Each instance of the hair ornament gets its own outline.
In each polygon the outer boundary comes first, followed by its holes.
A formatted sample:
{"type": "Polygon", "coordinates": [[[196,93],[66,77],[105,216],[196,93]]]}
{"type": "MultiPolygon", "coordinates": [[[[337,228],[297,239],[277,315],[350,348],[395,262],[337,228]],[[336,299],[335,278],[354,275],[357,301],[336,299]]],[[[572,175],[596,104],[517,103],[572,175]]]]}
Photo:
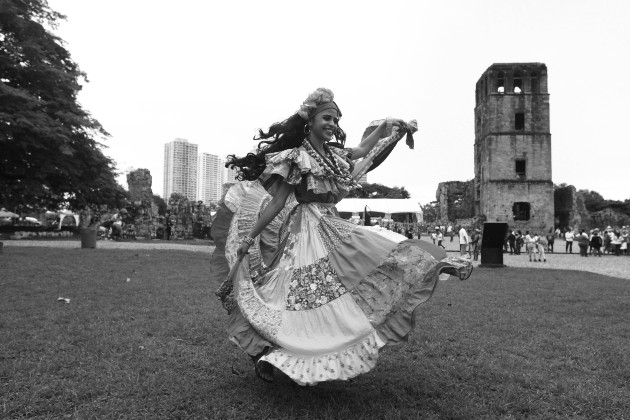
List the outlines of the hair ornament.
{"type": "Polygon", "coordinates": [[[317,89],[308,96],[304,101],[297,112],[304,120],[309,120],[313,116],[313,112],[321,105],[328,103],[333,102],[334,98],[333,92],[329,89],[321,87],[317,89]]]}

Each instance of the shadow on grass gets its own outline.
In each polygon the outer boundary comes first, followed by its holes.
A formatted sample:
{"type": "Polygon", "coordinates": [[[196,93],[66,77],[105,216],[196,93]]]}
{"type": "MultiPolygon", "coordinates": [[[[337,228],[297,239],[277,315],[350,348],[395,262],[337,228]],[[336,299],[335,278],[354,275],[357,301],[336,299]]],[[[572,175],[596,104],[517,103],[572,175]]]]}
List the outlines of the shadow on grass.
{"type": "Polygon", "coordinates": [[[416,328],[407,344],[384,349],[375,370],[346,382],[323,383],[313,387],[301,387],[282,376],[269,385],[255,378],[248,358],[228,341],[224,333],[226,316],[213,293],[218,285],[208,282],[208,255],[178,251],[155,251],[10,248],[0,255],[0,367],[0,416],[8,418],[265,418],[563,418],[623,418],[630,412],[629,293],[629,282],[587,273],[554,270],[498,269],[476,269],[470,280],[441,282],[433,298],[417,310],[416,328]],[[70,304],[57,303],[58,296],[70,299],[70,304]]]}

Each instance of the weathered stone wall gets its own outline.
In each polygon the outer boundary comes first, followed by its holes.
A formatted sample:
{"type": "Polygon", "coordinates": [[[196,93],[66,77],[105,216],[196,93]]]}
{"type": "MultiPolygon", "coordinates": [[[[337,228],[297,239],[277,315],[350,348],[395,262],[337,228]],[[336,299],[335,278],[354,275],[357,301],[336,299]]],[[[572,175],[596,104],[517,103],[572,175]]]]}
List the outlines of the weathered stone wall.
{"type": "Polygon", "coordinates": [[[475,146],[479,153],[479,178],[483,188],[484,183],[496,181],[526,182],[535,181],[551,181],[552,177],[551,158],[551,142],[550,135],[536,134],[511,134],[507,135],[495,134],[485,138],[475,146]],[[518,175],[516,171],[516,160],[525,160],[525,176],[518,175]]]}
{"type": "Polygon", "coordinates": [[[152,178],[149,169],[137,169],[127,174],[127,180],[130,199],[132,206],[128,207],[124,213],[123,220],[127,226],[133,225],[136,237],[155,238],[157,229],[163,226],[159,219],[158,208],[153,199],[152,184],[152,178]]]}
{"type": "Polygon", "coordinates": [[[436,199],[439,204],[439,220],[444,223],[452,222],[458,219],[468,219],[474,217],[474,206],[473,208],[474,198],[473,191],[474,185],[472,180],[464,182],[460,181],[452,181],[439,183],[436,193],[436,199]]]}
{"type": "Polygon", "coordinates": [[[138,169],[128,173],[127,178],[128,187],[129,191],[130,201],[139,203],[144,202],[149,202],[153,201],[152,182],[152,177],[148,169],[138,169]]]}
{"type": "Polygon", "coordinates": [[[482,201],[485,205],[481,208],[488,222],[503,222],[508,223],[510,229],[515,229],[544,232],[554,228],[554,210],[553,203],[554,197],[553,184],[544,182],[537,183],[529,182],[525,183],[503,182],[494,182],[487,185],[483,190],[482,201]],[[530,203],[530,215],[529,220],[515,220],[514,203],[530,203]]]}
{"type": "Polygon", "coordinates": [[[510,133],[519,134],[523,132],[546,133],[550,133],[550,120],[544,116],[549,114],[550,107],[548,94],[542,95],[510,94],[490,94],[488,98],[475,109],[476,119],[480,125],[477,129],[476,134],[480,138],[497,133],[510,133]],[[521,112],[525,114],[523,129],[516,130],[516,112],[521,112]]]}
{"type": "Polygon", "coordinates": [[[204,237],[203,232],[208,232],[212,223],[211,208],[199,202],[190,202],[187,198],[173,194],[169,199],[167,207],[167,218],[169,218],[171,223],[171,239],[189,239],[193,237],[204,237]]]}

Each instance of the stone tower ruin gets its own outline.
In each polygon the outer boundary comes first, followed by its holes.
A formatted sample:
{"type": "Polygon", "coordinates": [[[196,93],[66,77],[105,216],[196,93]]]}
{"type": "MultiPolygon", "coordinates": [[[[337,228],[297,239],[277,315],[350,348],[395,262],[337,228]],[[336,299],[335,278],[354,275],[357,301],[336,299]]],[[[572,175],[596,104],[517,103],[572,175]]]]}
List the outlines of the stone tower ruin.
{"type": "Polygon", "coordinates": [[[489,222],[506,222],[511,229],[527,230],[542,233],[554,227],[554,189],[552,181],[549,95],[547,85],[547,69],[544,63],[512,63],[508,64],[493,64],[485,71],[476,84],[474,167],[475,172],[473,195],[475,217],[485,218],[489,222]]]}

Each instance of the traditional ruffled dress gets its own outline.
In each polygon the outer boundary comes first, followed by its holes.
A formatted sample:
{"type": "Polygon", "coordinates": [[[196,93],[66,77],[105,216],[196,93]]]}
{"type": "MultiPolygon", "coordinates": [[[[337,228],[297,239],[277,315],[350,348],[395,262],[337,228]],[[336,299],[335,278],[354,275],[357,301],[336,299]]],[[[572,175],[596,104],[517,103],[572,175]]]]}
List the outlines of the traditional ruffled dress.
{"type": "MultiPolygon", "coordinates": [[[[271,350],[262,359],[272,364],[299,384],[304,385],[330,380],[344,380],[369,371],[376,365],[379,349],[386,345],[405,341],[414,324],[414,309],[430,298],[441,275],[453,275],[465,280],[473,267],[468,259],[448,258],[442,249],[423,241],[411,240],[387,230],[359,226],[339,217],[334,205],[349,192],[351,185],[331,176],[313,150],[304,146],[267,155],[267,168],[258,181],[236,183],[227,193],[213,225],[216,248],[211,260],[211,275],[222,280],[231,276],[217,292],[229,314],[228,334],[231,340],[251,355],[258,355],[268,346],[271,350]],[[241,238],[248,233],[273,194],[273,187],[281,179],[295,187],[283,210],[263,231],[239,265],[236,254],[241,238]]],[[[349,174],[353,166],[345,149],[330,148],[338,166],[349,174]]],[[[361,171],[353,173],[355,177],[361,176],[377,154],[398,139],[386,138],[360,165],[361,171]]]]}

